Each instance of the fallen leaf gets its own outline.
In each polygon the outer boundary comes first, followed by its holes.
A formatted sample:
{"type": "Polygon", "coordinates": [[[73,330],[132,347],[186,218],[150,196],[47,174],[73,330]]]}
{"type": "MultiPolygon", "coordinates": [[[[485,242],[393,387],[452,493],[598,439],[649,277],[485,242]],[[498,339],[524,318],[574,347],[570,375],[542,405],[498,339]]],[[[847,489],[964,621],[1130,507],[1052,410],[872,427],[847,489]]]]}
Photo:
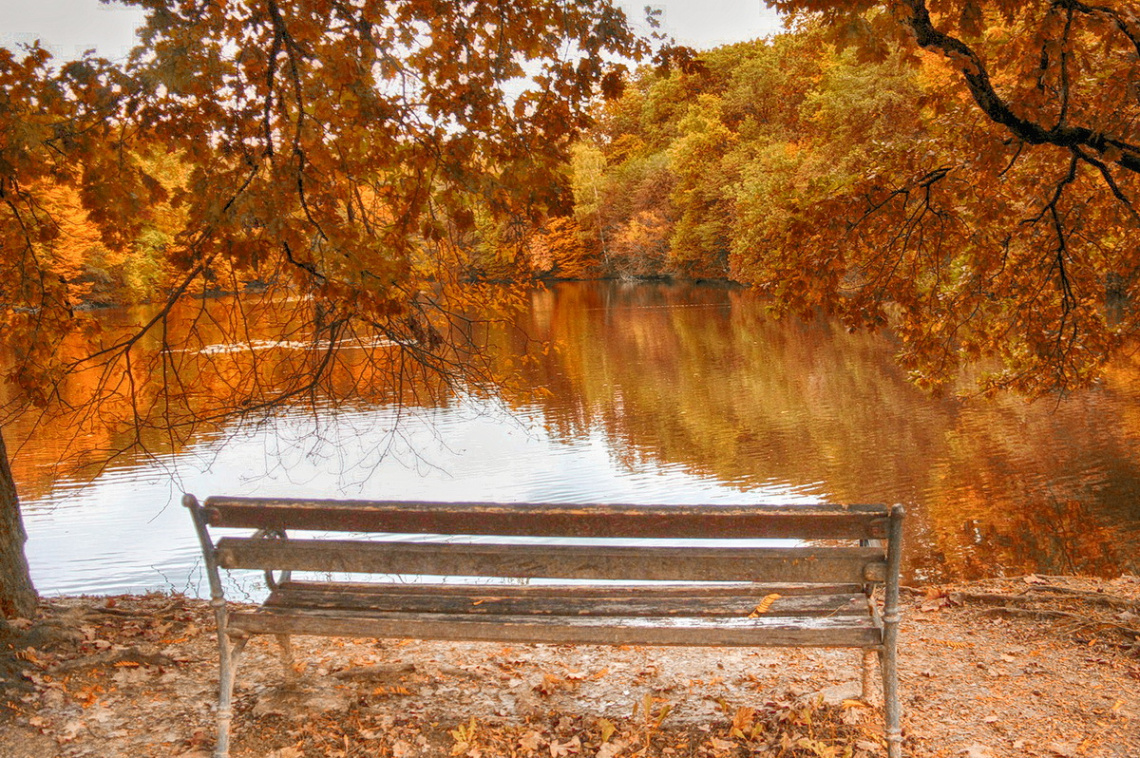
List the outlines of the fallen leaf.
{"type": "Polygon", "coordinates": [[[46,664],[36,656],[36,650],[32,647],[28,647],[23,650],[18,650],[12,655],[18,660],[26,661],[40,667],[44,667],[46,664]]]}
{"type": "Polygon", "coordinates": [[[989,747],[978,744],[974,744],[964,749],[960,754],[966,756],[966,758],[994,758],[994,757],[989,747]]]}
{"type": "Polygon", "coordinates": [[[736,709],[732,721],[732,729],[737,730],[743,733],[751,728],[755,720],[756,713],[754,709],[742,706],[736,709]]]}
{"type": "Polygon", "coordinates": [[[715,737],[711,737],[706,744],[710,746],[715,752],[720,753],[731,750],[734,751],[737,747],[737,743],[715,737]]]}
{"type": "Polygon", "coordinates": [[[601,746],[594,758],[614,758],[620,754],[626,748],[626,743],[619,741],[607,742],[601,746]]]}
{"type": "Polygon", "coordinates": [[[559,743],[556,741],[552,741],[549,746],[551,758],[561,758],[570,754],[580,752],[581,740],[577,736],[565,743],[559,743]]]}
{"type": "Polygon", "coordinates": [[[519,742],[519,747],[528,753],[537,751],[542,745],[544,741],[539,732],[532,730],[523,735],[519,742]]]}
{"type": "Polygon", "coordinates": [[[266,758],[303,758],[303,751],[295,747],[291,746],[272,751],[266,754],[266,758]]]}
{"type": "Polygon", "coordinates": [[[775,601],[779,599],[782,596],[776,593],[772,593],[764,597],[759,604],[756,605],[753,611],[749,614],[749,618],[755,618],[766,613],[775,601]]]}

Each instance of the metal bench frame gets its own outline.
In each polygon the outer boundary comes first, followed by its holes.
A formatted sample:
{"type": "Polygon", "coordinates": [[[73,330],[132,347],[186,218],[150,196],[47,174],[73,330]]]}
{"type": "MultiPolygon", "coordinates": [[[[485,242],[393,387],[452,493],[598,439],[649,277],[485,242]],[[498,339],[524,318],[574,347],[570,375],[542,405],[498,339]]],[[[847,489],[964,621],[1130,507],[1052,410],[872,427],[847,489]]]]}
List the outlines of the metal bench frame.
{"type": "Polygon", "coordinates": [[[235,674],[241,653],[253,634],[276,635],[288,676],[292,673],[290,634],[537,643],[858,648],[863,651],[863,696],[870,698],[873,660],[878,657],[883,692],[885,729],[889,758],[902,756],[897,658],[903,508],[899,506],[696,506],[439,503],[211,497],[202,504],[188,493],[182,503],[190,510],[203,552],[218,630],[220,673],[216,757],[228,758],[235,674]],[[264,570],[270,592],[267,600],[253,610],[227,607],[220,569],[264,570]],[[292,580],[291,571],[366,574],[392,579],[387,583],[292,580]],[[411,576],[476,578],[484,583],[398,582],[411,576]],[[796,540],[792,547],[741,546],[740,539],[796,540]],[[250,536],[211,539],[210,528],[253,529],[250,536]],[[424,534],[480,537],[466,542],[423,540],[424,534]],[[289,531],[335,532],[337,537],[290,538],[289,531]],[[342,535],[384,535],[380,540],[342,535]],[[563,539],[540,544],[533,537],[563,539]]]}

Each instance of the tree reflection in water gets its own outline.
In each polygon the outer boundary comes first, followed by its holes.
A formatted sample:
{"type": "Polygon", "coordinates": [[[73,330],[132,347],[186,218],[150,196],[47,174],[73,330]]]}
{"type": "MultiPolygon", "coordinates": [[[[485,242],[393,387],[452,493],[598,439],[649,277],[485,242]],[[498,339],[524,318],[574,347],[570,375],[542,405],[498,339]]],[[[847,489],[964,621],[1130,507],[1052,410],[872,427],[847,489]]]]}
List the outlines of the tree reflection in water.
{"type": "MultiPolygon", "coordinates": [[[[1140,541],[1140,372],[1135,365],[1116,365],[1101,386],[1057,402],[1027,403],[1015,397],[963,400],[930,398],[911,386],[891,358],[897,347],[888,337],[851,333],[827,321],[775,321],[748,290],[708,286],[605,283],[565,283],[535,292],[519,326],[493,332],[502,376],[516,371],[528,389],[497,400],[456,398],[436,388],[405,384],[393,395],[375,366],[380,345],[355,346],[338,356],[336,380],[352,400],[335,406],[308,394],[294,408],[252,416],[242,425],[200,425],[171,436],[158,425],[144,429],[144,452],[130,445],[132,431],[109,415],[60,419],[29,434],[27,420],[8,431],[32,536],[32,552],[62,528],[92,530],[100,519],[137,520],[141,543],[154,549],[134,562],[154,566],[159,549],[183,555],[180,541],[172,548],[147,524],[182,487],[210,492],[433,499],[628,501],[829,500],[839,502],[903,502],[910,510],[909,571],[920,579],[968,578],[993,574],[1137,572],[1140,541]],[[353,351],[373,351],[368,361],[354,359],[353,351]],[[499,402],[521,415],[494,412],[499,402]]],[[[231,363],[237,377],[250,361],[276,361],[276,374],[287,383],[294,362],[309,360],[304,345],[259,343],[256,335],[241,349],[203,343],[203,356],[231,363]]],[[[227,392],[224,384],[192,388],[179,402],[211,404],[227,392]]],[[[163,572],[187,570],[193,552],[175,560],[163,572]]],[[[105,323],[133,318],[124,311],[100,314],[105,323]]],[[[46,591],[53,586],[42,563],[37,580],[46,591]]],[[[219,319],[234,300],[212,302],[219,319]]],[[[81,377],[69,390],[84,392],[81,377]]]]}

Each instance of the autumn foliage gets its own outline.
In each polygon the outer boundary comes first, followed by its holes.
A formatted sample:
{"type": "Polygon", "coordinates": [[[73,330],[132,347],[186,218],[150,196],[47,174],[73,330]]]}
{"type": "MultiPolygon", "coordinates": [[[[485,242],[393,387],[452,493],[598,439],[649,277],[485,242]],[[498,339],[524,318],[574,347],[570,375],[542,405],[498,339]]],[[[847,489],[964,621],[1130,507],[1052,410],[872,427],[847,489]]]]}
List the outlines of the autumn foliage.
{"type": "Polygon", "coordinates": [[[789,17],[789,33],[703,53],[673,49],[626,81],[626,68],[652,51],[608,0],[455,3],[438,0],[260,0],[242,3],[129,0],[148,12],[137,51],[121,65],[92,57],[61,64],[38,47],[0,51],[0,348],[6,385],[0,420],[73,397],[77,385],[127,447],[157,432],[183,439],[202,425],[302,400],[404,397],[408,388],[490,390],[519,375],[494,363],[491,321],[509,322],[523,287],[536,276],[729,278],[755,287],[782,314],[835,314],[851,327],[892,327],[911,379],[933,390],[966,386],[1038,394],[1088,385],[1136,338],[1140,261],[1140,99],[1135,78],[1140,55],[1140,5],[1131,0],[1087,4],[1076,0],[770,0],[789,17]],[[113,330],[80,307],[111,303],[149,303],[113,330]],[[248,292],[242,307],[218,309],[204,295],[248,292]],[[286,362],[262,359],[274,344],[304,346],[286,362]]]}
{"type": "MultiPolygon", "coordinates": [[[[570,141],[588,122],[590,100],[623,66],[604,57],[637,55],[643,45],[628,32],[622,15],[604,3],[357,3],[272,1],[246,4],[138,2],[150,12],[139,50],[124,68],[91,58],[56,70],[44,51],[2,52],[3,134],[2,302],[8,309],[4,341],[21,355],[10,377],[44,402],[62,374],[93,362],[106,368],[128,359],[139,341],[153,336],[167,343],[171,355],[194,344],[172,342],[176,330],[166,328],[175,304],[202,293],[269,287],[273,295],[306,300],[299,322],[314,325],[304,338],[318,342],[388,340],[439,371],[462,378],[463,364],[434,358],[431,335],[449,333],[454,317],[482,297],[474,289],[457,286],[493,267],[469,239],[473,231],[502,228],[505,217],[540,220],[548,209],[567,208],[570,196],[562,168],[570,141]],[[99,345],[95,355],[61,364],[59,346],[75,325],[74,307],[104,299],[109,288],[122,300],[166,302],[135,334],[99,345]]],[[[228,340],[242,341],[242,324],[215,324],[228,340]]],[[[308,381],[320,384],[324,370],[315,364],[308,381]]],[[[274,402],[270,396],[242,399],[248,405],[274,402]]],[[[514,274],[509,258],[499,268],[514,274]]]]}
{"type": "MultiPolygon", "coordinates": [[[[1087,385],[1134,335],[1140,217],[1137,212],[1140,102],[1132,82],[1140,55],[1140,34],[1132,2],[1095,7],[1067,2],[838,3],[793,1],[772,3],[792,14],[792,33],[708,52],[697,70],[661,78],[646,70],[621,100],[607,106],[590,150],[577,153],[575,165],[579,220],[605,252],[635,257],[641,268],[672,275],[729,277],[770,294],[777,311],[796,314],[832,313],[854,327],[892,327],[903,342],[899,357],[917,383],[933,389],[976,386],[1035,394],[1087,385]]],[[[615,268],[640,269],[624,259],[615,268]]]]}
{"type": "MultiPolygon", "coordinates": [[[[540,224],[547,212],[569,208],[569,184],[564,167],[572,139],[589,124],[591,102],[603,91],[616,92],[624,62],[648,49],[630,31],[623,14],[604,0],[452,3],[433,0],[269,0],[245,3],[133,0],[148,13],[135,54],[122,66],[92,57],[59,65],[40,47],[0,52],[0,346],[6,383],[0,422],[30,408],[59,409],[77,381],[90,389],[82,405],[121,432],[124,446],[142,446],[155,429],[181,440],[199,426],[310,398],[396,397],[413,382],[424,393],[446,384],[480,392],[504,381],[487,358],[487,321],[509,311],[518,294],[471,282],[487,267],[468,238],[474,230],[540,224]],[[120,301],[149,300],[154,304],[114,330],[76,309],[97,299],[104,285],[117,285],[120,301]],[[253,291],[251,301],[220,318],[202,294],[253,291]],[[272,344],[298,347],[288,369],[263,357],[272,344]],[[347,381],[342,366],[361,359],[376,369],[347,381]]],[[[0,501],[0,540],[0,555],[19,553],[23,542],[14,496],[0,501]]],[[[0,607],[6,613],[12,590],[3,584],[0,607]]]]}

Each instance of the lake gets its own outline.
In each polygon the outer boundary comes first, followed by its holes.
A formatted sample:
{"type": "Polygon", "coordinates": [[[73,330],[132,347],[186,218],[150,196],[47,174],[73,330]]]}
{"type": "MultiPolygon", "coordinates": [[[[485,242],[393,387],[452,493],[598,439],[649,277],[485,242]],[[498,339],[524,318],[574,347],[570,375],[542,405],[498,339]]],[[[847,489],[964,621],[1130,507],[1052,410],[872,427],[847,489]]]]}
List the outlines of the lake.
{"type": "Polygon", "coordinates": [[[205,431],[188,443],[102,461],[93,451],[108,447],[93,430],[5,428],[29,534],[28,553],[36,586],[44,594],[206,590],[191,521],[179,505],[180,493],[476,501],[720,503],[900,502],[909,508],[907,572],[913,582],[997,575],[1140,572],[1140,368],[1128,362],[1113,367],[1099,386],[1063,399],[1028,403],[1018,398],[934,399],[913,388],[891,360],[895,347],[888,336],[853,334],[828,321],[773,320],[763,302],[746,290],[711,286],[570,282],[534,292],[519,324],[525,334],[557,345],[525,365],[528,382],[548,390],[525,401],[441,396],[426,404],[292,407],[257,419],[205,431]]]}

